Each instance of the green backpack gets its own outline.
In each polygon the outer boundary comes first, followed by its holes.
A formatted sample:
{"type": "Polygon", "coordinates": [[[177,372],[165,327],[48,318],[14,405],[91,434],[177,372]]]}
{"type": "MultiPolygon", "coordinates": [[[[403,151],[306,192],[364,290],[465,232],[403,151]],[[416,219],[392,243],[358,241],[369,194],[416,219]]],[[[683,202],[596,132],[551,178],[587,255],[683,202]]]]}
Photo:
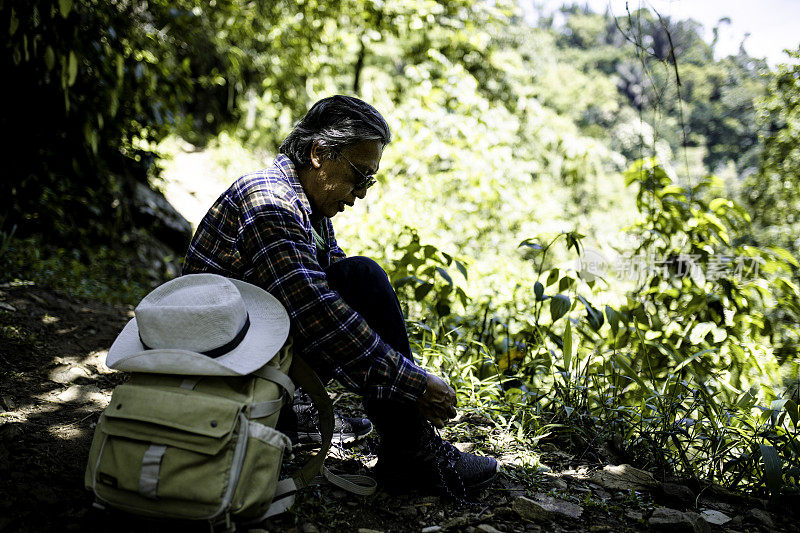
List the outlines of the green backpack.
{"type": "Polygon", "coordinates": [[[331,401],[313,370],[298,355],[293,357],[289,341],[267,365],[247,376],[187,376],[135,373],[128,382],[116,388],[96,427],[85,477],[85,486],[95,494],[96,504],[150,517],[201,520],[230,529],[234,523],[256,523],[286,510],[292,505],[296,491],[318,480],[317,476],[321,471],[325,479],[349,491],[364,495],[375,492],[374,480],[363,476],[336,476],[322,466],[333,434],[333,410],[331,401]],[[292,400],[295,382],[311,396],[320,414],[320,428],[323,438],[321,449],[291,478],[279,479],[283,457],[292,450],[288,437],[274,429],[281,407],[292,400]]]}

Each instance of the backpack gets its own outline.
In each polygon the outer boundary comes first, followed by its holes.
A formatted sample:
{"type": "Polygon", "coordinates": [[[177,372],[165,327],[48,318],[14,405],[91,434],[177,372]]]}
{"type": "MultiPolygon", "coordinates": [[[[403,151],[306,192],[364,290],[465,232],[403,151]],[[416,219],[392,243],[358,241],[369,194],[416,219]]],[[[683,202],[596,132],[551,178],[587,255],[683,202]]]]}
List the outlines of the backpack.
{"type": "Polygon", "coordinates": [[[263,367],[247,376],[186,376],[162,374],[133,373],[128,383],[117,386],[96,427],[85,476],[85,486],[94,493],[97,507],[108,506],[143,516],[207,521],[213,526],[223,524],[230,530],[235,523],[258,523],[291,507],[296,491],[319,481],[318,475],[344,489],[364,496],[375,491],[375,481],[365,476],[336,476],[322,466],[333,434],[333,407],[321,382],[311,368],[296,354],[293,358],[290,339],[279,353],[263,367]],[[321,448],[292,478],[279,479],[283,458],[292,451],[290,439],[274,428],[282,406],[292,401],[295,383],[299,384],[311,397],[320,414],[321,448]]]}

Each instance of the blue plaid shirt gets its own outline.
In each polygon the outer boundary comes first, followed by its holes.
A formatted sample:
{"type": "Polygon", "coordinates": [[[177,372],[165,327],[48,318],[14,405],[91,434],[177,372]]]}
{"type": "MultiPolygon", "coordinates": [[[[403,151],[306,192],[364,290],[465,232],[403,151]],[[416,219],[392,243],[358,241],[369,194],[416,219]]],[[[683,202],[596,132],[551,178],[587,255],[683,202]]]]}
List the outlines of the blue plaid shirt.
{"type": "Polygon", "coordinates": [[[423,395],[427,381],[426,372],[385,344],[360,315],[350,308],[337,293],[329,288],[321,262],[326,265],[346,256],[336,243],[330,218],[323,218],[321,235],[328,245],[318,252],[312,232],[310,203],[300,183],[293,162],[284,155],[279,155],[271,167],[241,177],[216,201],[200,223],[187,253],[183,269],[184,274],[210,272],[252,283],[268,291],[282,303],[290,316],[295,349],[314,367],[334,377],[347,387],[368,397],[413,402],[423,395]]]}

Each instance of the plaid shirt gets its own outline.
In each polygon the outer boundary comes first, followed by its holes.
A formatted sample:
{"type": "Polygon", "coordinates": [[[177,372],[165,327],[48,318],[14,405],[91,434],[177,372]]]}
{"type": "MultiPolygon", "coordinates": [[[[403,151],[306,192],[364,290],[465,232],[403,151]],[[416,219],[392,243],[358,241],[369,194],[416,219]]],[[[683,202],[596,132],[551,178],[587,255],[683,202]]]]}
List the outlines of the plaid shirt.
{"type": "Polygon", "coordinates": [[[293,162],[284,155],[278,155],[272,167],[240,177],[212,206],[199,225],[186,256],[183,274],[210,272],[252,283],[270,292],[284,305],[290,317],[295,348],[315,367],[332,375],[347,387],[369,397],[412,402],[418,400],[425,390],[427,379],[425,371],[385,344],[358,313],[354,311],[328,286],[324,270],[320,265],[346,257],[335,241],[331,220],[324,217],[321,235],[327,240],[328,250],[317,251],[312,231],[310,203],[300,183],[293,162]]]}

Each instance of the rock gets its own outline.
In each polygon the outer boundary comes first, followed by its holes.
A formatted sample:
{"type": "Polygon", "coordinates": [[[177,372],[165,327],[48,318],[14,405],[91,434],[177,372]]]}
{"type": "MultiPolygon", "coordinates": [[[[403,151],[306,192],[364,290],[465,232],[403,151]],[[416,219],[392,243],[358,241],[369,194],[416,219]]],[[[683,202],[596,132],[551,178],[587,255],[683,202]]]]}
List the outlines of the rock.
{"type": "Polygon", "coordinates": [[[11,312],[16,312],[17,310],[15,307],[5,302],[0,302],[0,309],[11,312]]]}
{"type": "Polygon", "coordinates": [[[153,190],[143,183],[137,182],[134,196],[135,222],[148,227],[148,232],[157,239],[176,250],[184,250],[188,245],[193,234],[191,225],[169,202],[162,193],[153,190]]]}
{"type": "Polygon", "coordinates": [[[0,404],[5,411],[11,411],[15,410],[17,406],[12,397],[7,395],[3,395],[0,399],[0,404]]]}
{"type": "Polygon", "coordinates": [[[763,525],[771,529],[774,528],[774,522],[771,517],[768,513],[762,510],[755,508],[753,508],[746,513],[746,518],[752,521],[763,525]]]}
{"type": "Polygon", "coordinates": [[[568,486],[567,482],[562,479],[558,478],[554,479],[553,484],[557,489],[562,490],[567,490],[568,486]]]}
{"type": "Polygon", "coordinates": [[[475,443],[469,442],[457,442],[453,444],[460,452],[465,453],[472,453],[475,449],[475,443]]]}
{"type": "Polygon", "coordinates": [[[433,525],[435,526],[430,526],[426,527],[421,530],[421,533],[434,533],[438,532],[442,530],[442,527],[437,525],[433,525]]]}
{"type": "Polygon", "coordinates": [[[62,402],[79,402],[84,403],[89,402],[104,401],[105,397],[98,387],[93,385],[73,385],[56,396],[57,399],[62,402]]]}
{"type": "Polygon", "coordinates": [[[73,383],[80,378],[87,378],[91,376],[91,372],[86,368],[79,366],[58,366],[49,373],[49,379],[57,383],[64,384],[73,383]]]}
{"type": "Polygon", "coordinates": [[[691,522],[693,526],[695,533],[711,533],[712,529],[708,522],[700,515],[694,512],[689,512],[685,513],[691,522]]]}
{"type": "Polygon", "coordinates": [[[641,512],[630,510],[625,511],[625,516],[629,519],[637,522],[641,520],[643,520],[644,516],[641,512]]]}
{"type": "Polygon", "coordinates": [[[730,517],[719,511],[706,509],[699,514],[710,524],[715,525],[722,525],[727,523],[731,521],[730,517]]]}
{"type": "Polygon", "coordinates": [[[707,522],[701,517],[694,513],[686,513],[670,508],[661,507],[655,509],[648,522],[651,529],[657,531],[668,531],[671,533],[679,532],[700,533],[705,533],[711,530],[707,522]]]}
{"type": "Polygon", "coordinates": [[[312,523],[306,522],[308,523],[304,523],[301,527],[301,532],[304,533],[319,533],[319,531],[317,527],[312,523]]]}
{"type": "Polygon", "coordinates": [[[360,528],[356,531],[359,533],[383,533],[383,531],[381,530],[377,530],[366,528],[360,528]]]}
{"type": "Polygon", "coordinates": [[[623,490],[652,489],[658,487],[659,483],[649,472],[637,469],[626,464],[616,466],[612,465],[607,465],[603,470],[594,472],[590,477],[591,480],[607,489],[614,490],[623,490]]]}
{"type": "Polygon", "coordinates": [[[523,496],[521,496],[514,500],[512,507],[521,518],[533,522],[549,521],[553,519],[555,513],[538,503],[530,499],[523,496]]]}
{"type": "Polygon", "coordinates": [[[485,533],[502,533],[502,532],[490,525],[486,524],[480,524],[474,529],[478,532],[485,533]]]}
{"type": "Polygon", "coordinates": [[[693,492],[687,487],[683,485],[674,483],[663,483],[661,486],[662,492],[665,497],[671,501],[683,504],[690,505],[694,505],[695,496],[693,492]]]}
{"type": "Polygon", "coordinates": [[[582,507],[572,503],[557,499],[547,495],[537,493],[534,500],[522,496],[517,498],[513,504],[513,509],[523,518],[532,522],[547,521],[554,519],[556,515],[578,519],[583,511],[582,507]]]}
{"type": "Polygon", "coordinates": [[[681,531],[693,531],[693,527],[690,520],[683,512],[673,509],[661,507],[655,509],[648,522],[651,527],[663,530],[674,529],[681,531]]]}

